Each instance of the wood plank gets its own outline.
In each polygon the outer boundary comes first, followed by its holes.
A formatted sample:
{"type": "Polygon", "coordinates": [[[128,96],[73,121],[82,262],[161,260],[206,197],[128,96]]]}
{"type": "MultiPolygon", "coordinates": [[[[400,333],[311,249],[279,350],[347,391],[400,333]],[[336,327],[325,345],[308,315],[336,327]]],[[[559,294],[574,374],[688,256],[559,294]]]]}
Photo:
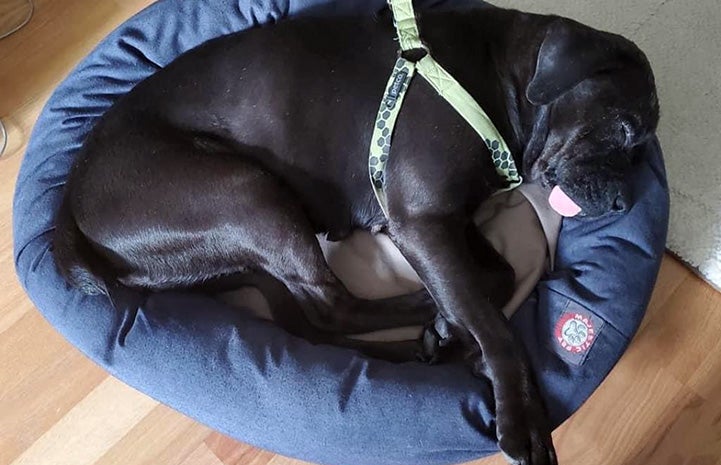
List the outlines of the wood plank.
{"type": "Polygon", "coordinates": [[[50,463],[57,465],[92,465],[156,406],[157,402],[134,390],[112,377],[108,377],[86,397],[79,402],[14,461],[11,465],[46,465],[50,463]]]}
{"type": "Polygon", "coordinates": [[[180,465],[224,465],[212,451],[202,442],[180,465]]]}
{"type": "Polygon", "coordinates": [[[254,463],[259,465],[268,463],[275,455],[274,454],[231,439],[217,432],[213,432],[206,438],[205,443],[223,463],[225,465],[247,465],[254,463]]]}
{"type": "MultiPolygon", "coordinates": [[[[158,405],[119,440],[101,457],[96,461],[95,465],[161,464],[170,465],[183,462],[199,447],[211,432],[208,428],[162,405],[158,405]]],[[[119,399],[119,401],[127,402],[127,399],[119,399]]]]}
{"type": "MultiPolygon", "coordinates": [[[[7,465],[20,455],[49,429],[60,420],[107,377],[103,370],[91,363],[76,350],[72,348],[52,330],[44,340],[38,339],[43,337],[42,333],[32,329],[27,340],[33,343],[28,350],[34,350],[34,345],[44,344],[52,354],[48,355],[41,361],[33,363],[25,350],[16,345],[8,352],[0,351],[4,358],[0,372],[3,387],[0,396],[0,464],[7,465]]],[[[12,333],[1,335],[0,339],[7,339],[12,333]]]]}

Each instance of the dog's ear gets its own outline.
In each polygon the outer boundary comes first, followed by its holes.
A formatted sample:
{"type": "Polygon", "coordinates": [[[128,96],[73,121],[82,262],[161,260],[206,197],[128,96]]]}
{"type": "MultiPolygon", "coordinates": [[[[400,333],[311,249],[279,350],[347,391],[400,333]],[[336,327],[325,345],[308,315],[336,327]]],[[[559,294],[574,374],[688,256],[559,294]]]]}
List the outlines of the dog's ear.
{"type": "Polygon", "coordinates": [[[526,89],[526,97],[533,105],[541,105],[550,103],[582,81],[599,72],[618,67],[622,57],[625,40],[619,36],[595,30],[568,19],[560,18],[549,24],[538,54],[535,72],[526,89]]]}

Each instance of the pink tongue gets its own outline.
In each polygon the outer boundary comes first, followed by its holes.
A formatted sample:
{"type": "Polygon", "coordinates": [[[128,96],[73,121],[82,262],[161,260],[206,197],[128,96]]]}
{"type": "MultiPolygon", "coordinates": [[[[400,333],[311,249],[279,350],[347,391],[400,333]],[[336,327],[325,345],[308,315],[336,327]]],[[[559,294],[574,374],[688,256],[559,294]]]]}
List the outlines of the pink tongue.
{"type": "Polygon", "coordinates": [[[580,213],[582,209],[565,193],[562,190],[559,186],[555,186],[552,190],[549,196],[549,203],[556,212],[565,217],[572,217],[580,213]]]}

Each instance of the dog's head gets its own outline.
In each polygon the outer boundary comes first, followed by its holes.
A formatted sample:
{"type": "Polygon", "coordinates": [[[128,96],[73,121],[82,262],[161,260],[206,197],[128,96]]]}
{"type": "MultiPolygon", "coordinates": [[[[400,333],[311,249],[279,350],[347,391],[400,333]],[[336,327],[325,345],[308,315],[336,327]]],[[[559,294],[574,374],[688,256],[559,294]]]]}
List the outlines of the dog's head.
{"type": "Polygon", "coordinates": [[[539,155],[526,166],[527,174],[552,191],[549,199],[556,210],[569,217],[580,211],[585,216],[598,216],[611,211],[624,211],[631,207],[627,184],[639,154],[638,146],[652,136],[657,126],[659,114],[654,78],[646,56],[631,42],[620,36],[595,30],[570,20],[558,18],[549,25],[539,49],[534,72],[526,88],[526,98],[535,106],[543,108],[548,130],[543,147],[539,155]]]}

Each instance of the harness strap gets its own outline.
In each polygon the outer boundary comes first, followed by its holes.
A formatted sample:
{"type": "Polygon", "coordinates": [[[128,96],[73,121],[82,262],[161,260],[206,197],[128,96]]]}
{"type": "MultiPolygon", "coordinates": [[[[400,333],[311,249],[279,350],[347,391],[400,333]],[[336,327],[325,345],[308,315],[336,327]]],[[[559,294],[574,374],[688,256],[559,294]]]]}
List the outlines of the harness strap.
{"type": "MultiPolygon", "coordinates": [[[[385,169],[389,157],[394,126],[406,92],[416,71],[453,107],[480,136],[489,150],[497,174],[505,180],[508,185],[502,191],[513,189],[521,184],[522,180],[507,145],[497,129],[488,116],[473,97],[428,53],[416,63],[400,57],[397,60],[388,82],[377,116],[373,131],[369,153],[369,173],[374,192],[384,214],[388,217],[385,189],[385,169]]],[[[398,38],[402,52],[421,48],[429,51],[421,40],[411,0],[388,0],[393,16],[398,38]]]]}

